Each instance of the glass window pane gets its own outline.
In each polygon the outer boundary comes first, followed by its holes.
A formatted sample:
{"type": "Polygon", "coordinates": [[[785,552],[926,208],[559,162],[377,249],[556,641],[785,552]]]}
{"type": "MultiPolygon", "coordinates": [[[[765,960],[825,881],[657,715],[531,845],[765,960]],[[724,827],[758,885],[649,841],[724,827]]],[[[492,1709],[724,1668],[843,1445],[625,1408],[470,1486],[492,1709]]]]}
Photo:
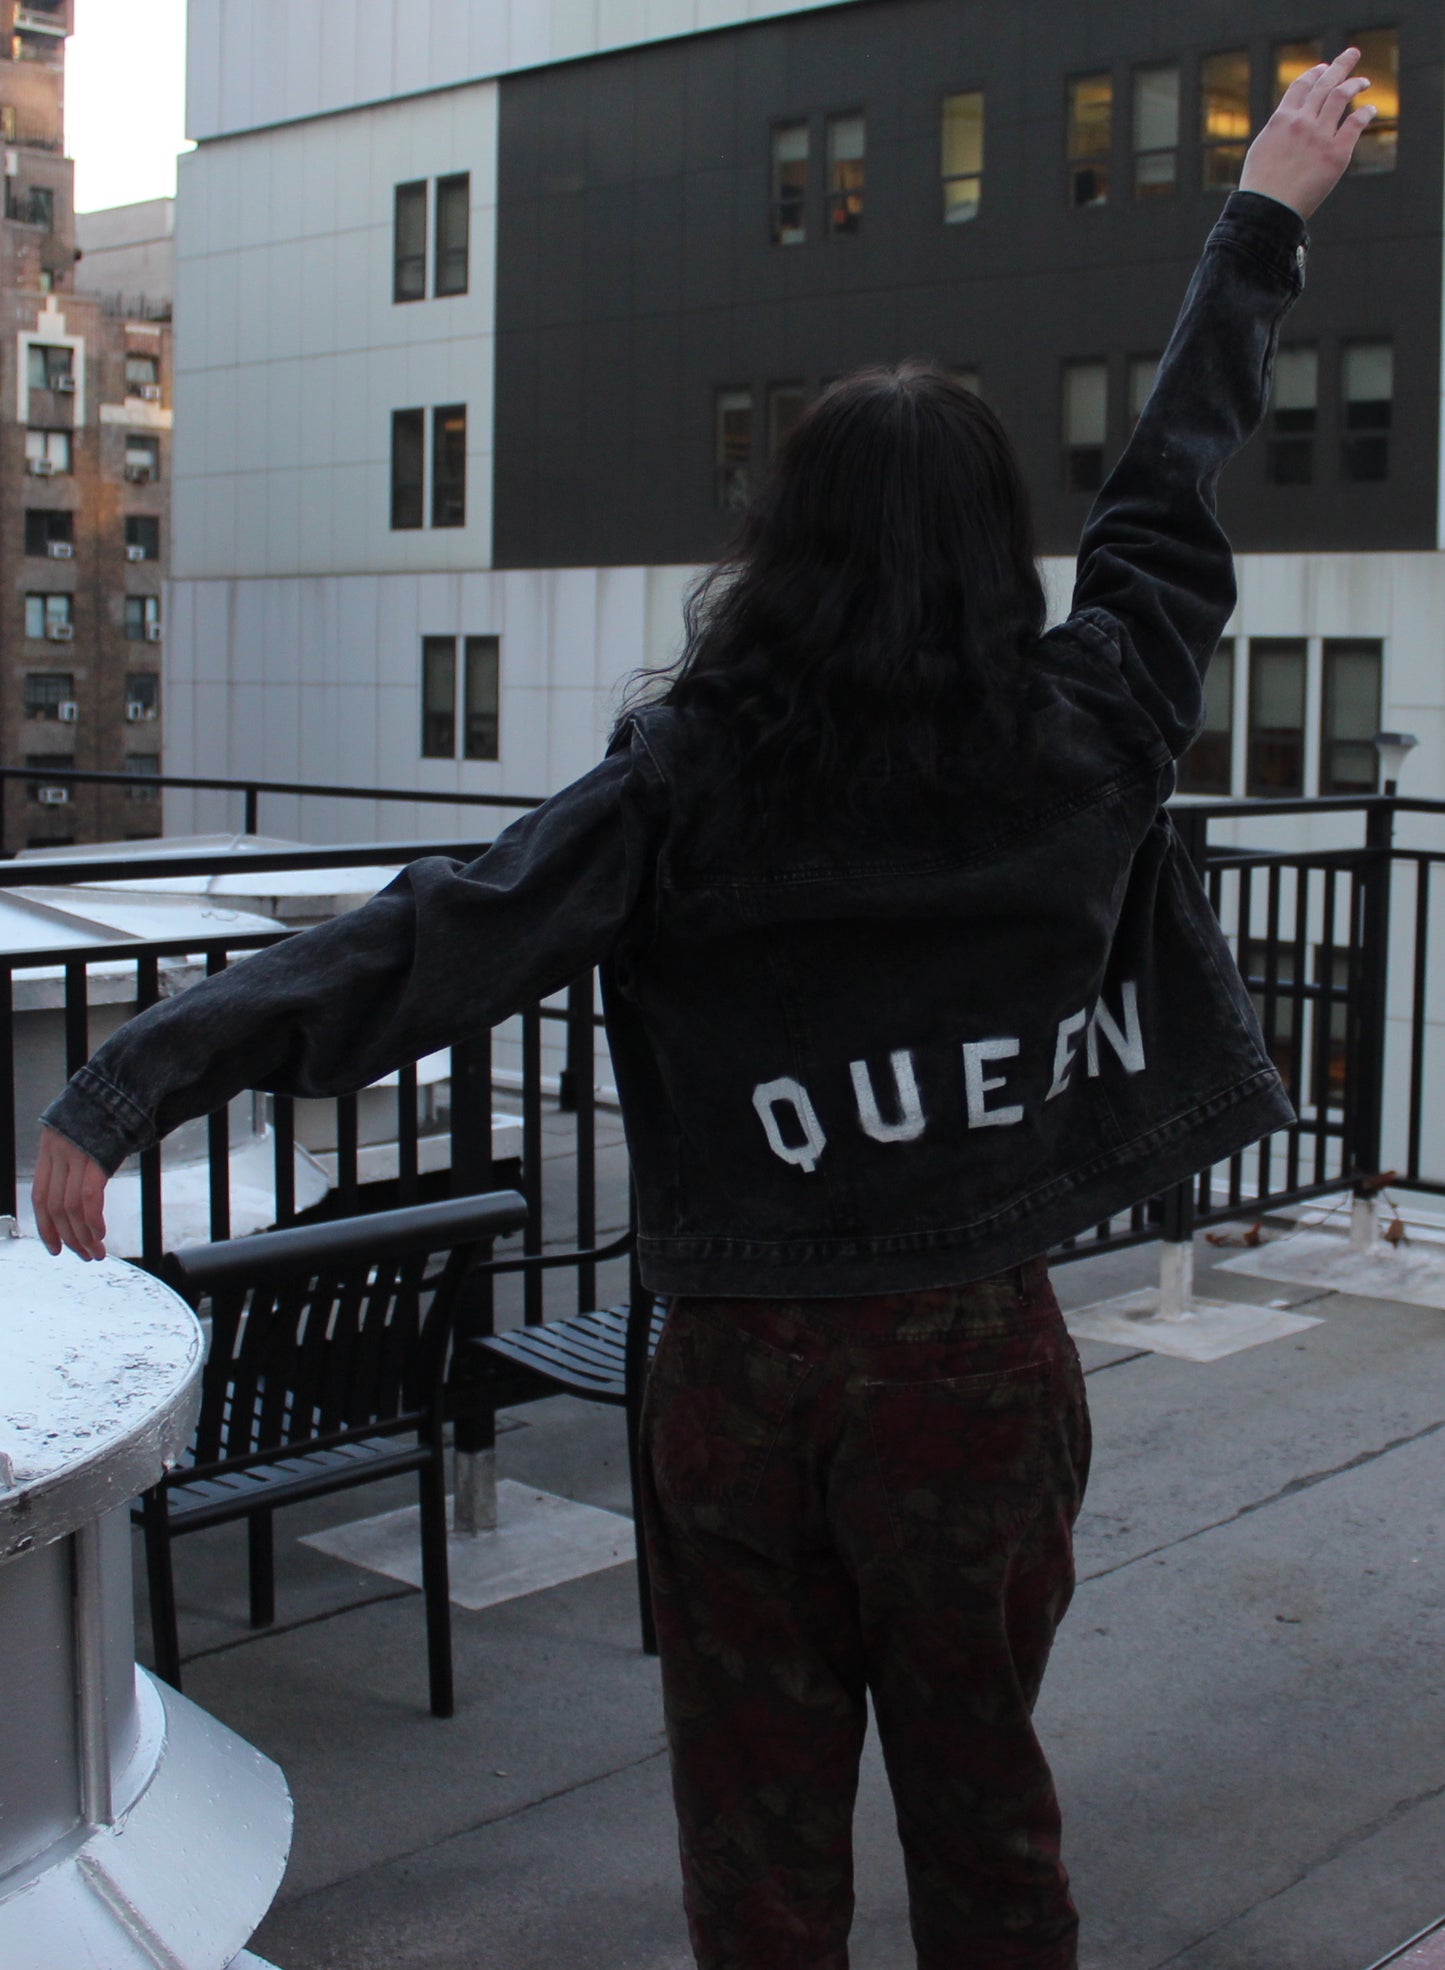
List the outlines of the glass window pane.
{"type": "Polygon", "coordinates": [[[437,180],[435,293],[439,296],[463,294],[468,291],[469,271],[469,219],[470,187],[469,174],[458,174],[437,180]]]}
{"type": "Polygon", "coordinates": [[[1235,649],[1232,640],[1221,644],[1209,668],[1205,684],[1205,718],[1203,728],[1179,763],[1179,789],[1186,792],[1227,796],[1232,792],[1233,716],[1235,649]]]}
{"type": "Polygon", "coordinates": [[[715,493],[717,504],[726,510],[737,510],[746,504],[750,494],[752,441],[752,392],[747,390],[724,390],[717,393],[715,417],[715,493]]]}
{"type": "Polygon", "coordinates": [[[1132,357],[1129,366],[1129,404],[1131,423],[1137,423],[1153,389],[1160,365],[1161,358],[1157,356],[1132,357]]]}
{"type": "Polygon", "coordinates": [[[1313,346],[1282,347],[1278,353],[1274,375],[1272,407],[1276,414],[1307,412],[1314,416],[1318,402],[1318,349],[1313,346]]]}
{"type": "Polygon", "coordinates": [[[1378,787],[1379,759],[1373,741],[1381,723],[1383,645],[1377,640],[1330,640],[1324,643],[1323,660],[1321,794],[1374,793],[1378,787]]]}
{"type": "Polygon", "coordinates": [[[423,522],[424,460],[424,413],[420,408],[394,411],[392,421],[391,495],[391,529],[421,528],[423,522]]]}
{"type": "Polygon", "coordinates": [[[499,758],[499,638],[495,636],[469,636],[465,639],[464,696],[464,757],[470,760],[495,760],[499,758]]]}
{"type": "Polygon", "coordinates": [[[1064,478],[1067,491],[1094,492],[1102,484],[1107,427],[1108,367],[1100,361],[1065,365],[1063,380],[1064,478]]]}
{"type": "Polygon", "coordinates": [[[1274,52],[1274,76],[1273,101],[1276,105],[1296,79],[1322,61],[1322,42],[1316,39],[1290,42],[1278,45],[1274,52]]]}
{"type": "Polygon", "coordinates": [[[794,245],[805,243],[809,156],[809,130],[806,122],[775,126],[772,133],[771,184],[771,236],[775,244],[794,245]]]}
{"type": "Polygon", "coordinates": [[[127,673],[125,683],[125,698],[127,706],[137,706],[152,713],[157,712],[159,701],[159,674],[153,671],[127,673]]]}
{"type": "Polygon", "coordinates": [[[1250,647],[1250,718],[1248,740],[1248,793],[1255,796],[1298,797],[1303,795],[1305,673],[1307,646],[1302,639],[1254,639],[1250,647]]]}
{"type": "Polygon", "coordinates": [[[942,148],[941,159],[944,194],[945,223],[963,223],[975,217],[980,209],[984,160],[984,94],[979,90],[945,97],[942,108],[942,148]]]}
{"type": "Polygon", "coordinates": [[[436,528],[465,526],[466,513],[466,410],[463,405],[437,408],[433,413],[433,468],[431,525],[436,528]]]}
{"type": "Polygon", "coordinates": [[[1359,46],[1362,55],[1357,72],[1370,78],[1371,88],[1359,100],[1377,107],[1376,120],[1359,140],[1349,169],[1356,174],[1372,174],[1394,170],[1397,158],[1400,103],[1399,74],[1399,35],[1395,28],[1363,30],[1346,37],[1347,45],[1359,46]]]}
{"type": "Polygon", "coordinates": [[[27,595],[25,599],[25,633],[28,638],[43,638],[45,633],[45,597],[36,595],[27,595]]]}
{"type": "Polygon", "coordinates": [[[1108,74],[1072,79],[1068,86],[1068,148],[1071,204],[1079,208],[1107,203],[1109,191],[1109,164],[1112,148],[1113,82],[1108,74]]]}
{"type": "Polygon", "coordinates": [[[768,453],[770,459],[775,458],[783,447],[802,414],[805,401],[804,386],[800,383],[773,386],[769,391],[768,404],[768,453]]]}
{"type": "Polygon", "coordinates": [[[863,206],[865,143],[865,120],[861,113],[830,117],[827,126],[828,202],[828,226],[832,233],[855,233],[860,229],[863,206]]]}
{"type": "Polygon", "coordinates": [[[1178,67],[1170,65],[1136,70],[1134,78],[1134,147],[1136,151],[1152,151],[1173,149],[1178,145],[1180,130],[1180,77],[1178,67]]]}
{"type": "Polygon", "coordinates": [[[429,758],[455,758],[456,640],[452,637],[427,636],[422,641],[422,756],[429,758]]]}
{"type": "Polygon", "coordinates": [[[1292,485],[1313,483],[1315,468],[1315,436],[1318,420],[1318,351],[1313,345],[1281,348],[1276,361],[1270,411],[1266,474],[1273,484],[1292,485]]]}
{"type": "Polygon", "coordinates": [[[427,182],[423,180],[396,186],[395,195],[394,234],[394,302],[420,300],[426,295],[427,182]]]}
{"type": "Polygon", "coordinates": [[[1393,345],[1389,343],[1348,345],[1343,353],[1342,368],[1346,404],[1387,404],[1393,399],[1393,345]]]}
{"type": "Polygon", "coordinates": [[[1344,436],[1342,446],[1342,467],[1345,478],[1354,483],[1381,482],[1390,476],[1390,435],[1393,421],[1394,353],[1391,343],[1347,345],[1342,354],[1342,392],[1344,399],[1344,436]]]}
{"type": "Polygon", "coordinates": [[[1201,134],[1204,145],[1203,176],[1206,189],[1229,189],[1237,186],[1252,128],[1250,104],[1251,77],[1249,52],[1241,50],[1219,53],[1206,57],[1201,66],[1201,134]]]}

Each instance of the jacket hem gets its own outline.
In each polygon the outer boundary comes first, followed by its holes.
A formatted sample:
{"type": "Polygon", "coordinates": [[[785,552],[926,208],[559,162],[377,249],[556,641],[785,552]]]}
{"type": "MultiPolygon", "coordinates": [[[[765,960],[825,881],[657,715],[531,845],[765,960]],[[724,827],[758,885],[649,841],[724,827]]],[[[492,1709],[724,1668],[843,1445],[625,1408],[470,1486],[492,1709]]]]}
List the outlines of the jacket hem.
{"type": "Polygon", "coordinates": [[[764,1242],[731,1237],[695,1238],[638,1237],[638,1258],[643,1285],[656,1294],[805,1298],[920,1290],[970,1283],[1040,1255],[1290,1124],[1296,1116],[1273,1069],[1250,1077],[1233,1090],[1134,1139],[1123,1153],[1067,1173],[1045,1189],[1024,1194],[970,1224],[918,1232],[764,1242]]]}

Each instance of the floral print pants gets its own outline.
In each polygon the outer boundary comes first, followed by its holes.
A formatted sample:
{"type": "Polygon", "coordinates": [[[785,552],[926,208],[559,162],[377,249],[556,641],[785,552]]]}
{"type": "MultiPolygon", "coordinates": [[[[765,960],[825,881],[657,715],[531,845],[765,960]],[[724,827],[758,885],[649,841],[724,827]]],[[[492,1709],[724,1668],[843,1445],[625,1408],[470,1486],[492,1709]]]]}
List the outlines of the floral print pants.
{"type": "Polygon", "coordinates": [[[1051,1645],[1073,1590],[1072,1531],[1086,1483],[1091,1438],[1082,1375],[1042,1260],[964,1287],[850,1300],[675,1300],[649,1380],[643,1419],[641,1493],[656,1610],[688,1922],[699,1970],[846,1970],[853,1903],[851,1825],[869,1696],[885,1755],[907,1870],[913,1936],[920,1970],[1075,1970],[1077,1921],[1060,1856],[1057,1796],[1030,1718],[1051,1645]]]}

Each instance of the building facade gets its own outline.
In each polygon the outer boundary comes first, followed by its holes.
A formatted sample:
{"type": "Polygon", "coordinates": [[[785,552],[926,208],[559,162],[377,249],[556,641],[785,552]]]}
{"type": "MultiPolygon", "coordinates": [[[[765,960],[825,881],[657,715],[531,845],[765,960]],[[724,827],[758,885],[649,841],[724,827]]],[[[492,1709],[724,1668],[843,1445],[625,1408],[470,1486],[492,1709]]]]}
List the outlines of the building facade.
{"type": "Polygon", "coordinates": [[[164,501],[169,474],[171,357],[169,297],[120,301],[85,294],[78,268],[72,165],[63,152],[64,54],[72,0],[0,0],[0,134],[5,191],[0,248],[0,613],[0,763],[32,772],[3,786],[3,842],[7,848],[159,833],[161,808],[152,784],[162,759],[161,599],[169,532],[164,501]],[[129,772],[138,785],[84,789],[55,776],[68,769],[129,772]]]}

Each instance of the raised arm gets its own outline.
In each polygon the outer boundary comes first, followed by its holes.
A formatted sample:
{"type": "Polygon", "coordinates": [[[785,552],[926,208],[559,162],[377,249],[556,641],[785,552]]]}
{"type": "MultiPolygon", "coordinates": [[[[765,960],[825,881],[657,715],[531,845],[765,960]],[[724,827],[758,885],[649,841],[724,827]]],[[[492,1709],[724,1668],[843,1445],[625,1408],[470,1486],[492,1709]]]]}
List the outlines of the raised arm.
{"type": "Polygon", "coordinates": [[[1351,103],[1370,83],[1354,74],[1360,52],[1352,48],[1298,78],[1250,149],[1240,183],[1209,238],[1147,404],[1120,460],[1099,495],[1082,536],[1074,606],[1115,643],[1126,680],[1176,756],[1189,745],[1203,721],[1203,675],[1235,603],[1232,551],[1214,511],[1219,471],[1255,432],[1265,412],[1280,324],[1302,289],[1307,219],[1337,183],[1374,111],[1351,103]]]}
{"type": "Polygon", "coordinates": [[[127,1022],[72,1079],[46,1113],[33,1193],[39,1233],[53,1253],[63,1244],[84,1258],[103,1257],[103,1183],[124,1158],[194,1116],[215,1110],[244,1087],[312,1097],[352,1092],[422,1055],[477,1032],[574,979],[608,954],[632,917],[649,880],[665,815],[660,784],[640,739],[507,830],[481,859],[467,866],[439,857],[414,862],[368,904],[269,948],[127,1022]]]}

